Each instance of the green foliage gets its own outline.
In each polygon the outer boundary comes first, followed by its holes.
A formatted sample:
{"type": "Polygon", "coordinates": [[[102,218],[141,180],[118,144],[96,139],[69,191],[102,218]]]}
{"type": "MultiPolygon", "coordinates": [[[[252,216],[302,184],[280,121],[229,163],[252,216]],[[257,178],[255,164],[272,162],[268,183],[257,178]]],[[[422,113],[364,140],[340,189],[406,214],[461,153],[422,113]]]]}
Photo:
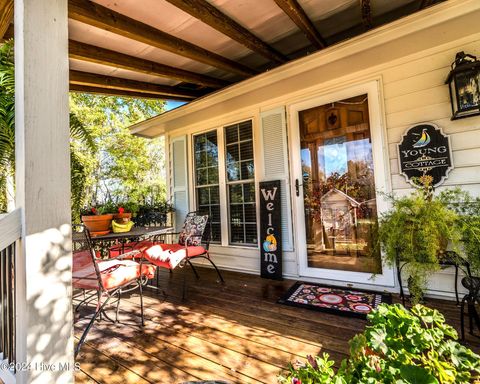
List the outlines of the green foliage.
{"type": "Polygon", "coordinates": [[[0,212],[6,211],[6,179],[7,175],[13,175],[15,156],[15,130],[14,107],[15,102],[14,93],[14,82],[13,41],[10,40],[0,46],[0,176],[0,212]]]}
{"type": "Polygon", "coordinates": [[[439,197],[448,207],[456,212],[458,216],[456,223],[458,229],[461,234],[462,250],[462,255],[469,263],[473,275],[480,276],[480,197],[473,198],[469,193],[458,188],[447,190],[440,193],[439,197]]]}
{"type": "Polygon", "coordinates": [[[83,163],[87,172],[84,193],[84,206],[89,205],[97,206],[109,201],[119,205],[131,204],[129,209],[135,210],[135,206],[149,200],[160,200],[165,198],[164,163],[163,139],[148,140],[131,135],[127,127],[133,124],[158,114],[163,111],[164,102],[160,101],[129,99],[114,97],[83,94],[71,94],[70,99],[71,110],[78,116],[79,120],[91,130],[99,151],[95,156],[86,156],[84,148],[79,150],[84,154],[83,163]]]}
{"type": "Polygon", "coordinates": [[[368,316],[370,324],[363,333],[355,336],[350,342],[350,357],[342,362],[336,374],[332,368],[333,363],[325,353],[322,358],[308,358],[307,362],[296,366],[290,365],[287,373],[279,377],[279,382],[283,384],[291,383],[306,384],[376,383],[393,384],[466,384],[480,378],[480,357],[456,341],[458,337],[456,331],[445,323],[444,316],[436,310],[418,304],[409,311],[399,304],[391,305],[382,304],[368,316]]]}
{"type": "Polygon", "coordinates": [[[457,249],[460,238],[460,232],[455,224],[458,219],[458,215],[444,203],[442,199],[432,195],[429,188],[422,188],[417,190],[409,196],[398,198],[390,195],[391,209],[380,217],[379,221],[378,236],[387,264],[394,266],[398,259],[401,263],[406,262],[405,269],[410,277],[409,287],[413,302],[418,302],[423,295],[427,279],[431,274],[439,269],[439,257],[445,250],[449,242],[457,249]]]}

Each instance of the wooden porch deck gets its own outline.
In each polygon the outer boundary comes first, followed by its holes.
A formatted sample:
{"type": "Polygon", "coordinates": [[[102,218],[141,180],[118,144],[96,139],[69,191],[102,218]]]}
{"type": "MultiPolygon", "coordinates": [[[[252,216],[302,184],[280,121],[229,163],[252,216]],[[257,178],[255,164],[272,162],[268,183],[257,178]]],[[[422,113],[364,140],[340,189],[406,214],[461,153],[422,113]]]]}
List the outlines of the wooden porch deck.
{"type": "MultiPolygon", "coordinates": [[[[167,297],[150,291],[145,294],[146,322],[144,329],[140,327],[138,296],[134,294],[122,301],[119,324],[113,324],[106,321],[97,322],[91,331],[77,359],[81,368],[76,374],[76,383],[177,383],[200,380],[224,380],[230,383],[276,383],[276,376],[290,361],[327,351],[339,363],[348,353],[348,340],[355,334],[363,330],[366,321],[276,304],[276,300],[294,282],[289,279],[281,282],[264,280],[257,276],[231,272],[223,272],[226,282],[223,286],[215,282],[216,276],[212,269],[199,268],[201,279],[196,281],[190,273],[189,288],[186,301],[181,302],[182,278],[181,270],[171,275],[166,271],[161,271],[160,286],[167,293],[167,297]]],[[[429,300],[427,305],[435,307],[445,314],[449,323],[459,329],[459,310],[455,303],[437,300],[429,300]]],[[[77,340],[89,318],[76,316],[75,333],[77,340]]],[[[480,340],[467,335],[467,342],[476,352],[480,352],[480,340]]]]}

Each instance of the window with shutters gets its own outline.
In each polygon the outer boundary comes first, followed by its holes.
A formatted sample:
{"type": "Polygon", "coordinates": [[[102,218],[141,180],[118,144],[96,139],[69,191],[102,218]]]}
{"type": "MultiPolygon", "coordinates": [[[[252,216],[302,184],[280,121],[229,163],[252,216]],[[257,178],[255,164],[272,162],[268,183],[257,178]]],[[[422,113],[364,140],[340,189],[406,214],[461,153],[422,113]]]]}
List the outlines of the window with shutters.
{"type": "Polygon", "coordinates": [[[218,153],[217,130],[213,130],[193,137],[194,150],[196,208],[202,214],[209,214],[212,225],[211,242],[221,242],[220,200],[219,193],[218,153]]]}
{"type": "Polygon", "coordinates": [[[254,160],[252,120],[224,127],[227,195],[229,211],[229,242],[233,245],[256,245],[258,241],[257,236],[256,203],[255,199],[254,160]]]}

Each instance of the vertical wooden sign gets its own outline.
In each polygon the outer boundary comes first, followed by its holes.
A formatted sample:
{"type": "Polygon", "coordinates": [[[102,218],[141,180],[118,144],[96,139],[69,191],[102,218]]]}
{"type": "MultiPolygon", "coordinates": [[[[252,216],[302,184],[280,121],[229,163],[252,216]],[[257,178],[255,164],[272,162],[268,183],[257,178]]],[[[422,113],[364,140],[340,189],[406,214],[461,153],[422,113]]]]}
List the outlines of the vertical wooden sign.
{"type": "Polygon", "coordinates": [[[260,222],[261,270],[261,277],[266,278],[280,280],[282,279],[282,241],[281,234],[282,230],[281,225],[281,186],[280,181],[260,182],[260,222]]]}

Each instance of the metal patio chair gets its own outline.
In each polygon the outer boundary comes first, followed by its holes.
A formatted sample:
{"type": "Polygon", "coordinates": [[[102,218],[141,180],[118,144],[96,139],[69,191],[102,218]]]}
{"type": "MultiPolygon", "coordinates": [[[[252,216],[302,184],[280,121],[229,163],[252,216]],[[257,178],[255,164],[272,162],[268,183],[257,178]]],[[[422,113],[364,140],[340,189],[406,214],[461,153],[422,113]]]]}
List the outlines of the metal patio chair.
{"type": "Polygon", "coordinates": [[[139,288],[140,299],[141,324],[144,325],[143,297],[142,284],[147,280],[154,277],[156,266],[145,264],[128,259],[122,257],[131,257],[138,253],[137,250],[109,259],[98,259],[93,248],[89,231],[82,225],[73,225],[72,230],[82,235],[80,241],[75,241],[73,255],[72,287],[84,290],[84,299],[77,305],[77,309],[81,304],[91,302],[96,296],[97,300],[95,312],[83,333],[75,350],[75,358],[79,351],[96,319],[103,314],[110,321],[117,323],[121,294],[139,288]],[[104,309],[111,299],[116,297],[116,303],[115,322],[105,313],[104,309]],[[86,297],[85,291],[95,292],[86,297]]]}
{"type": "MultiPolygon", "coordinates": [[[[191,261],[198,258],[202,258],[210,262],[217,274],[221,282],[224,283],[224,279],[219,270],[211,258],[209,252],[209,248],[211,233],[211,222],[208,215],[201,215],[196,212],[189,212],[186,216],[181,232],[168,234],[169,235],[178,235],[178,242],[153,244],[146,248],[142,249],[142,254],[146,261],[156,266],[169,269],[171,271],[178,267],[185,267],[187,263],[192,269],[197,279],[199,279],[198,273],[191,261]]],[[[185,299],[186,285],[186,267],[184,273],[182,298],[185,299]]]]}

